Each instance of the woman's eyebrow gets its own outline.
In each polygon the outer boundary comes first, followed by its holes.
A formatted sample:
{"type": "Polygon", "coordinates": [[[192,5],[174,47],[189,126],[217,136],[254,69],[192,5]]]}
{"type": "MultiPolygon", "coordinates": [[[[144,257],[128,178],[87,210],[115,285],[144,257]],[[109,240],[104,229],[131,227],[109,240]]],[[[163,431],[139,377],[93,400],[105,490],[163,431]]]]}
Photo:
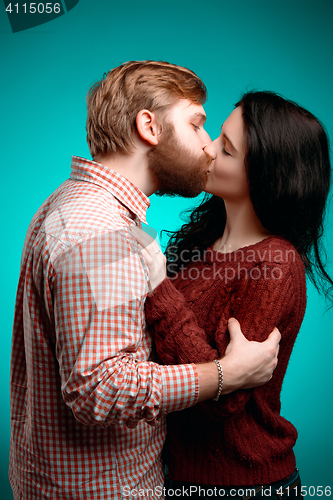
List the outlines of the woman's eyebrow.
{"type": "Polygon", "coordinates": [[[227,135],[223,132],[222,136],[223,134],[223,136],[228,142],[235,152],[237,152],[237,150],[227,135]]]}

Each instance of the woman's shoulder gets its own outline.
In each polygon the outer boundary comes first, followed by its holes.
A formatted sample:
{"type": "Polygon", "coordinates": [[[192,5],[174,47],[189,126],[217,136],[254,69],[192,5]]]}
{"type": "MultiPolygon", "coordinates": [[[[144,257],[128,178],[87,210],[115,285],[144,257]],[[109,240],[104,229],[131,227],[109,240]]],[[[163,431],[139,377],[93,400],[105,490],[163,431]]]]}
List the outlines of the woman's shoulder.
{"type": "Polygon", "coordinates": [[[303,262],[297,250],[289,240],[279,236],[270,236],[260,241],[240,248],[230,253],[224,253],[216,251],[209,247],[205,252],[205,263],[211,263],[218,264],[222,267],[240,267],[250,269],[263,266],[270,267],[279,267],[293,271],[293,269],[305,273],[303,262]]]}
{"type": "Polygon", "coordinates": [[[246,248],[245,253],[242,257],[248,264],[246,271],[244,271],[239,282],[240,288],[239,290],[240,294],[248,293],[248,287],[251,287],[252,293],[264,301],[263,296],[270,300],[277,301],[286,300],[288,304],[288,308],[293,309],[295,305],[299,306],[300,300],[304,303],[306,295],[306,289],[305,270],[303,262],[295,247],[287,240],[278,236],[271,236],[246,248]]]}
{"type": "MultiPolygon", "coordinates": [[[[259,276],[258,281],[264,282],[264,286],[269,288],[271,282],[273,289],[280,289],[286,287],[291,289],[296,296],[302,295],[306,295],[306,288],[305,267],[301,257],[294,245],[289,241],[282,237],[278,236],[271,236],[254,245],[252,249],[255,253],[253,264],[252,274],[249,273],[249,280],[253,279],[253,276],[259,276]]],[[[248,246],[246,260],[250,259],[250,248],[248,246]]]]}
{"type": "Polygon", "coordinates": [[[292,243],[288,240],[279,236],[270,236],[251,246],[245,248],[245,252],[248,259],[252,255],[257,262],[262,262],[276,264],[289,267],[294,265],[304,267],[301,257],[292,243]]]}

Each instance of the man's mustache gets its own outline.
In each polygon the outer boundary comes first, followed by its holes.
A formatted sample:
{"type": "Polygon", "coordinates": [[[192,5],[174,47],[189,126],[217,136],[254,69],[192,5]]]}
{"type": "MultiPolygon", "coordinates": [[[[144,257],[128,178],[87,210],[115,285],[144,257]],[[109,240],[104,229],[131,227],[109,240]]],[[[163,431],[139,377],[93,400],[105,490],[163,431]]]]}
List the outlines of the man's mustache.
{"type": "Polygon", "coordinates": [[[208,164],[207,162],[207,165],[210,165],[212,163],[213,159],[206,151],[203,151],[206,156],[208,164]]]}

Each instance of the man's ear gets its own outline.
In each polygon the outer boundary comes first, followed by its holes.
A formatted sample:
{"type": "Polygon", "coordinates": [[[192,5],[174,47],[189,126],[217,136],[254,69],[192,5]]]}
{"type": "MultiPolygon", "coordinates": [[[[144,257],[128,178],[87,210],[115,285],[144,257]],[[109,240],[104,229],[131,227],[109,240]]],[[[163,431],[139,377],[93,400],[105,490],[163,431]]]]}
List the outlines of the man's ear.
{"type": "Polygon", "coordinates": [[[146,141],[153,146],[158,144],[159,140],[160,130],[161,128],[157,121],[154,113],[146,109],[143,109],[138,112],[136,119],[136,124],[138,133],[142,139],[146,141]]]}

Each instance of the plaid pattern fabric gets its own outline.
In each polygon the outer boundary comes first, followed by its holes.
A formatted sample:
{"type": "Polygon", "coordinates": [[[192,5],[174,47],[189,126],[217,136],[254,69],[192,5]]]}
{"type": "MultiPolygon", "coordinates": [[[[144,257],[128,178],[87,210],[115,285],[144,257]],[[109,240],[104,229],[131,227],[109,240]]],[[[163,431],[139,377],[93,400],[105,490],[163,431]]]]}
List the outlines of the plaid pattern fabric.
{"type": "Polygon", "coordinates": [[[137,245],[127,228],[144,221],[149,199],[125,178],[95,162],[73,156],[71,177],[50,196],[35,215],[30,225],[24,245],[16,303],[12,347],[11,374],[11,430],[10,479],[15,499],[46,499],[59,500],[80,499],[99,500],[128,498],[131,489],[150,491],[149,498],[158,498],[163,479],[160,455],[165,437],[165,413],[194,405],[198,396],[198,378],[194,365],[160,366],[152,361],[152,339],[146,329],[143,306],[147,292],[148,272],[137,245]]]}

